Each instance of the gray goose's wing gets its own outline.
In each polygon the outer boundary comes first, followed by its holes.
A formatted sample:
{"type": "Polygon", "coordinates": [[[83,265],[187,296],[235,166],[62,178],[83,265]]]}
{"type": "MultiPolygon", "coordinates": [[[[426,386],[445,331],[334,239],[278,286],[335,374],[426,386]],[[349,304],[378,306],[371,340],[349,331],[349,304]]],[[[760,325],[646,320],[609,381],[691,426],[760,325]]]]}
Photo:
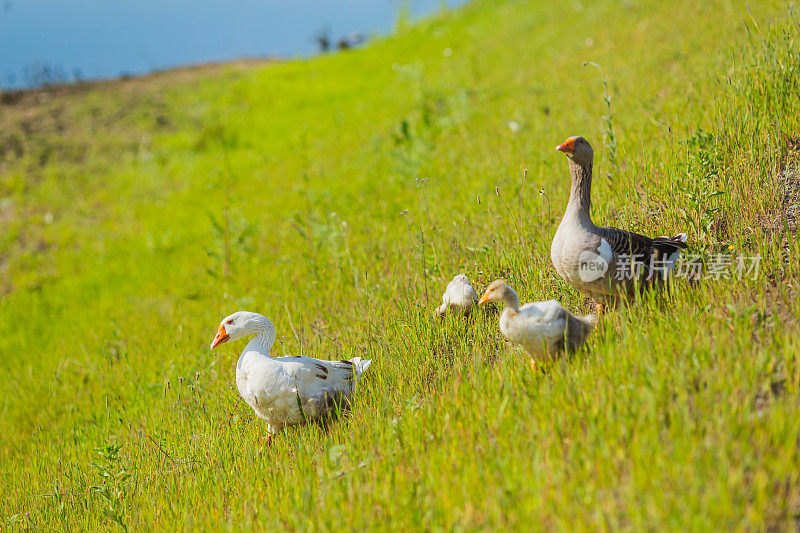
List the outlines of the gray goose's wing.
{"type": "Polygon", "coordinates": [[[671,237],[662,236],[654,238],[612,227],[606,228],[599,228],[600,236],[608,242],[613,252],[619,255],[628,254],[636,257],[645,259],[651,257],[655,252],[668,255],[676,251],[687,248],[686,240],[686,234],[681,234],[671,237]]]}
{"type": "Polygon", "coordinates": [[[602,239],[606,240],[610,246],[613,253],[617,255],[629,255],[633,257],[640,258],[648,257],[652,255],[654,244],[654,239],[635,233],[612,227],[606,228],[599,228],[599,233],[602,239]]]}
{"type": "Polygon", "coordinates": [[[652,266],[662,263],[676,252],[686,248],[686,235],[681,233],[672,237],[659,237],[653,238],[617,228],[599,228],[600,237],[608,243],[613,253],[618,256],[627,256],[633,262],[642,264],[642,273],[645,278],[650,279],[651,275],[650,271],[652,266]]]}

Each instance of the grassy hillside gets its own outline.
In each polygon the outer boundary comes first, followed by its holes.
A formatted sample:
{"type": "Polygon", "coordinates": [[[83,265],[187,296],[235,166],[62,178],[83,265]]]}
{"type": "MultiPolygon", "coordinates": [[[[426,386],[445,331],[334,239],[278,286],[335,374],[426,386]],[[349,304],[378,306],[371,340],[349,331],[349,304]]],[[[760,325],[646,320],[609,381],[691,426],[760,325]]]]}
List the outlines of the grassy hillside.
{"type": "Polygon", "coordinates": [[[503,3],[481,0],[357,51],[300,61],[126,81],[73,91],[4,97],[0,110],[0,458],[0,527],[54,529],[409,529],[793,529],[800,516],[800,366],[797,211],[800,120],[800,26],[783,2],[610,1],[559,3],[536,0],[503,3]],[[448,279],[463,271],[479,285],[505,276],[525,300],[556,298],[573,310],[587,311],[590,304],[558,278],[549,262],[549,245],[569,193],[567,162],[554,145],[577,133],[595,146],[594,220],[657,235],[688,231],[693,252],[710,261],[717,253],[762,257],[757,279],[713,278],[691,287],[680,283],[668,304],[649,299],[610,313],[582,352],[535,374],[519,351],[504,344],[491,309],[468,321],[430,316],[448,279]],[[238,309],[262,312],[278,327],[277,352],[338,359],[359,356],[374,359],[349,418],[332,426],[291,428],[259,455],[264,427],[234,389],[234,365],[243,342],[207,349],[221,318],[238,309]],[[607,78],[612,120],[604,99],[603,78],[607,78]]]}

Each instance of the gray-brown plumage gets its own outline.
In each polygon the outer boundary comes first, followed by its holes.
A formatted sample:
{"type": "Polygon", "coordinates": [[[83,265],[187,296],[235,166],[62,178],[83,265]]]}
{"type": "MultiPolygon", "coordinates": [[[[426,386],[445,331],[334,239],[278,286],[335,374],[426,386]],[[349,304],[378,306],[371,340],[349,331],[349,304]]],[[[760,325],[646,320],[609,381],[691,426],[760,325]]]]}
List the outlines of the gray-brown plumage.
{"type": "Polygon", "coordinates": [[[591,145],[581,137],[571,137],[556,148],[568,156],[571,179],[571,191],[568,205],[551,244],[551,259],[558,274],[577,289],[601,303],[616,303],[621,296],[634,296],[635,287],[644,289],[655,284],[659,285],[666,281],[674,268],[682,249],[686,248],[686,234],[682,233],[671,237],[664,236],[653,238],[612,227],[597,227],[590,217],[593,152],[591,145]]]}

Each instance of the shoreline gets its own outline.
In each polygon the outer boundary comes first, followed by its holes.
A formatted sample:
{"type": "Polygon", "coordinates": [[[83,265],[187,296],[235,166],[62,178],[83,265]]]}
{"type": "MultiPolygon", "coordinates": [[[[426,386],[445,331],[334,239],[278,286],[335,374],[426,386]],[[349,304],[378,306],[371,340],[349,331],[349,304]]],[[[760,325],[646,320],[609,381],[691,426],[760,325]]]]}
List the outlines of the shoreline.
{"type": "Polygon", "coordinates": [[[85,80],[14,89],[0,89],[0,105],[7,105],[11,106],[23,103],[43,102],[54,96],[78,94],[101,88],[129,83],[133,84],[152,81],[168,76],[178,76],[187,80],[193,79],[198,76],[214,74],[226,69],[234,69],[243,70],[283,61],[284,59],[273,56],[266,57],[245,57],[222,61],[218,61],[190,64],[174,67],[154,70],[140,74],[122,74],[116,77],[85,80]]]}

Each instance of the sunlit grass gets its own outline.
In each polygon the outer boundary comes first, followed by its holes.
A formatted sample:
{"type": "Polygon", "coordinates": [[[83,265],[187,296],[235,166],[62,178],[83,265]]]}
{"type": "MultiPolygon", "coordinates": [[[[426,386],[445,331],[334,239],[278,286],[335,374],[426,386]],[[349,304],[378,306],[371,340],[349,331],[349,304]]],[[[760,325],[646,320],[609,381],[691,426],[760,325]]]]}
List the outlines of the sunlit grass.
{"type": "Polygon", "coordinates": [[[798,284],[798,240],[785,215],[783,169],[797,160],[786,140],[800,135],[798,25],[783,3],[687,2],[504,3],[480,1],[358,51],[182,80],[112,86],[55,98],[29,108],[0,106],[0,259],[2,499],[0,525],[51,529],[381,529],[720,529],[793,528],[800,511],[798,284]],[[759,278],[676,285],[668,303],[650,298],[608,314],[583,351],[533,374],[525,356],[502,341],[491,309],[466,320],[432,318],[447,280],[464,271],[478,287],[500,276],[510,280],[524,301],[555,298],[575,312],[589,307],[549,266],[549,244],[569,195],[566,160],[552,147],[574,133],[590,139],[596,150],[594,220],[657,235],[688,231],[693,253],[761,255],[759,278]],[[241,308],[266,314],[279,330],[274,352],[340,359],[359,356],[373,359],[348,418],[325,431],[315,426],[288,429],[263,455],[258,453],[266,429],[236,393],[233,368],[243,342],[207,350],[221,317],[241,308]],[[613,121],[608,119],[602,79],[607,76],[613,121]],[[608,159],[612,132],[617,167],[608,159]]]}

